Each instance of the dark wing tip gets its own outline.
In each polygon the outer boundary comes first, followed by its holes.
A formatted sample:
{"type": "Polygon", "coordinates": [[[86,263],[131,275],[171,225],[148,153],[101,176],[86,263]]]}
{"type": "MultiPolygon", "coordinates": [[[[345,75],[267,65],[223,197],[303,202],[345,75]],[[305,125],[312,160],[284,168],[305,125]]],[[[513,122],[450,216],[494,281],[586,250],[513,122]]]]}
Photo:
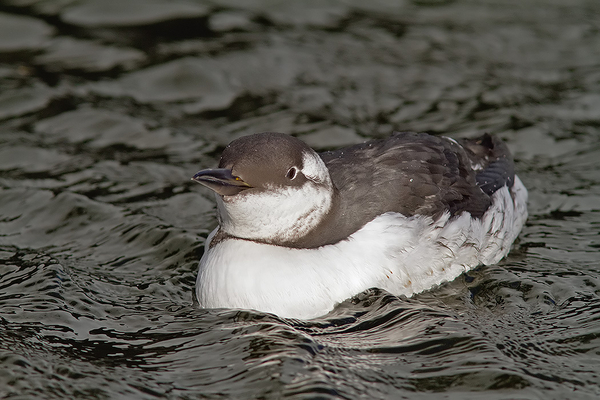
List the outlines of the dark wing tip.
{"type": "Polygon", "coordinates": [[[506,158],[502,158],[488,164],[485,168],[476,174],[476,180],[477,184],[485,194],[491,195],[499,189],[504,186],[512,187],[514,180],[514,167],[512,161],[506,158]]]}
{"type": "Polygon", "coordinates": [[[481,169],[476,170],[476,181],[478,185],[484,193],[491,195],[503,186],[513,187],[515,173],[513,159],[505,143],[499,138],[486,133],[476,139],[465,139],[461,140],[461,144],[465,150],[473,165],[480,165],[481,169]]]}

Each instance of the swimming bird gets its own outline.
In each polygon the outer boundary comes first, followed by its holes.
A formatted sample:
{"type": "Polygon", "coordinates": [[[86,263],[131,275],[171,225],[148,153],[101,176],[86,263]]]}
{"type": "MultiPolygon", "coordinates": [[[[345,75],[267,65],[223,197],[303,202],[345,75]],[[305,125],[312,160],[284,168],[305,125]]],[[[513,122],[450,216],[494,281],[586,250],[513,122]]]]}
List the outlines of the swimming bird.
{"type": "Polygon", "coordinates": [[[476,139],[459,139],[408,132],[395,133],[389,138],[371,141],[333,151],[318,153],[297,138],[286,134],[267,132],[242,137],[231,142],[223,151],[218,168],[199,171],[192,179],[215,192],[219,226],[207,237],[196,283],[196,296],[201,306],[207,308],[241,308],[273,313],[283,317],[309,319],[326,314],[337,304],[372,287],[382,288],[393,294],[410,296],[454,279],[462,273],[479,265],[495,264],[507,254],[527,218],[527,190],[515,174],[513,161],[505,143],[487,133],[476,139]]]}

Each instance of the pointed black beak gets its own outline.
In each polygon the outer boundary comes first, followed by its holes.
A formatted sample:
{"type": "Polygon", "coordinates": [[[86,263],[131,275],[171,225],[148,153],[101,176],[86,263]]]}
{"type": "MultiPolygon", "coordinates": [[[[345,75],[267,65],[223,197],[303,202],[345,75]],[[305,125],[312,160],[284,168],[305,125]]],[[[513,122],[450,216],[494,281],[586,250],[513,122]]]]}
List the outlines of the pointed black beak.
{"type": "Polygon", "coordinates": [[[240,178],[233,175],[231,170],[222,168],[220,169],[209,169],[200,171],[193,176],[192,180],[197,182],[205,186],[214,191],[218,194],[224,196],[231,196],[239,193],[244,190],[252,187],[240,178]]]}

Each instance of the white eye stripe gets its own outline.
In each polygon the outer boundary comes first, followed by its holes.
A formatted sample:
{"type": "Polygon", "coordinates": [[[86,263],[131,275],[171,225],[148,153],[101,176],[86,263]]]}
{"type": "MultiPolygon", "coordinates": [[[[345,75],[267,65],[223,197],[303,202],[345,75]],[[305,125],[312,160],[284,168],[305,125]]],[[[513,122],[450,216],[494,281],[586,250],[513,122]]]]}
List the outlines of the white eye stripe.
{"type": "Polygon", "coordinates": [[[313,181],[318,183],[322,183],[331,182],[328,170],[324,163],[317,153],[313,152],[303,152],[303,164],[302,173],[309,179],[313,181]]]}

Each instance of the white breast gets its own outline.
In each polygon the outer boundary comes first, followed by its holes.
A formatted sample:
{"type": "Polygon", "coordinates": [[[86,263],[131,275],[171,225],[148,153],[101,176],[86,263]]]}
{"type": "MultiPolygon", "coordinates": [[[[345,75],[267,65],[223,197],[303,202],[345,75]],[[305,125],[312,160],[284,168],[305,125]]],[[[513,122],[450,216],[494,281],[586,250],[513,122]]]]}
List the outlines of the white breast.
{"type": "Polygon", "coordinates": [[[397,295],[412,295],[454,278],[477,265],[496,263],[506,255],[526,220],[527,191],[517,176],[510,192],[505,186],[493,195],[493,203],[482,219],[473,219],[468,212],[450,220],[447,214],[435,222],[429,217],[418,216],[408,218],[396,213],[386,213],[376,218],[344,241],[314,249],[294,249],[257,243],[246,240],[227,239],[209,249],[208,239],[205,253],[200,262],[196,291],[200,305],[209,308],[246,308],[275,313],[280,316],[307,319],[325,314],[341,301],[372,287],[379,287],[397,295]]]}

